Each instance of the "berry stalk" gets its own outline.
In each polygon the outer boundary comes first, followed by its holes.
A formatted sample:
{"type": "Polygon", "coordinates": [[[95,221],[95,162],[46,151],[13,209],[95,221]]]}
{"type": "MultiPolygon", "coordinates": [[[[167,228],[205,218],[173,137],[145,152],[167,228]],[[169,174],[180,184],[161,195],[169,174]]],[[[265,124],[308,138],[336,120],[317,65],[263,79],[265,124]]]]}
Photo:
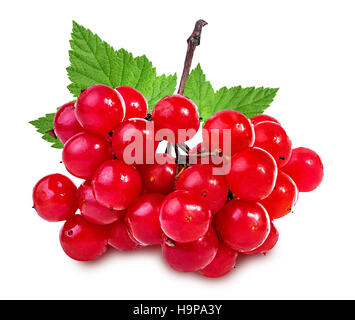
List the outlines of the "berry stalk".
{"type": "Polygon", "coordinates": [[[202,29],[206,24],[207,26],[207,22],[201,19],[195,23],[195,25],[194,30],[190,36],[187,40],[188,46],[184,64],[184,67],[179,87],[178,92],[178,94],[183,95],[187,79],[190,72],[193,57],[195,49],[200,43],[202,29]]]}

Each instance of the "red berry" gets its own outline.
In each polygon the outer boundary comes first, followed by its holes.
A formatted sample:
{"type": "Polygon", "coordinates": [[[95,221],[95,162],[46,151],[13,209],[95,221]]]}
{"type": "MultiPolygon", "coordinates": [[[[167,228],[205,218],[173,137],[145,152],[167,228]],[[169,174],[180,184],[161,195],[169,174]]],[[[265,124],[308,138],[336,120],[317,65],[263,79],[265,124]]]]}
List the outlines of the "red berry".
{"type": "Polygon", "coordinates": [[[138,199],[127,211],[126,217],[129,229],[133,237],[140,243],[147,245],[154,245],[161,244],[162,235],[162,231],[160,226],[159,217],[161,204],[165,196],[161,194],[145,194],[138,199]]]}
{"type": "Polygon", "coordinates": [[[184,243],[175,242],[174,240],[170,239],[166,236],[163,237],[162,250],[162,254],[166,262],[174,269],[181,272],[191,272],[200,270],[207,266],[213,260],[217,253],[218,247],[218,238],[212,226],[204,236],[195,241],[184,243]]]}
{"type": "Polygon", "coordinates": [[[275,219],[280,218],[291,212],[292,208],[296,203],[298,198],[298,190],[296,185],[294,181],[287,175],[283,172],[279,171],[274,189],[270,195],[266,198],[260,201],[260,202],[264,207],[267,211],[271,219],[275,219]]]}
{"type": "Polygon", "coordinates": [[[77,177],[84,179],[91,179],[97,168],[105,161],[113,158],[111,147],[109,142],[103,137],[86,132],[82,132],[77,134],[68,140],[65,145],[62,154],[63,162],[68,172],[77,177]]]}
{"type": "Polygon", "coordinates": [[[81,212],[81,215],[89,221],[93,223],[101,225],[105,225],[110,224],[114,222],[121,216],[123,212],[110,209],[99,204],[95,198],[93,192],[91,181],[85,181],[78,189],[78,195],[79,208],[81,212]]]}
{"type": "Polygon", "coordinates": [[[112,139],[112,145],[113,151],[117,158],[128,164],[134,164],[153,163],[156,149],[158,147],[159,141],[155,141],[153,122],[142,119],[129,119],[131,120],[126,120],[119,124],[114,131],[112,139]]]}
{"type": "Polygon", "coordinates": [[[308,192],[313,190],[319,186],[322,181],[324,173],[323,165],[321,159],[317,153],[310,149],[302,147],[298,147],[300,148],[293,149],[290,160],[282,169],[285,173],[289,175],[296,184],[300,192],[308,192]]]}
{"type": "Polygon", "coordinates": [[[157,138],[166,140],[170,142],[176,142],[181,143],[192,138],[196,134],[199,129],[200,122],[197,107],[191,100],[181,95],[176,94],[165,97],[158,102],[153,110],[152,116],[157,134],[157,138]],[[191,130],[190,134],[187,133],[188,137],[180,136],[179,138],[179,131],[187,132],[187,130],[191,130]],[[164,129],[164,134],[162,130],[159,134],[157,130],[161,130],[164,129]]]}
{"type": "Polygon", "coordinates": [[[203,129],[203,142],[202,144],[204,148],[213,152],[220,149],[226,156],[230,156],[240,151],[253,145],[255,137],[253,127],[249,119],[239,112],[234,110],[221,110],[216,113],[207,120],[203,129]],[[228,144],[231,151],[224,150],[223,143],[224,138],[228,144]],[[230,133],[230,141],[228,141],[226,133],[225,133],[228,129],[230,133]]]}
{"type": "Polygon", "coordinates": [[[76,134],[80,132],[84,131],[83,127],[80,125],[75,116],[74,109],[75,111],[75,102],[70,102],[63,105],[56,113],[54,119],[54,130],[56,134],[59,139],[63,144],[70,138],[76,134]]]}
{"type": "Polygon", "coordinates": [[[260,114],[250,118],[251,123],[254,125],[258,124],[258,123],[266,121],[270,121],[275,123],[279,123],[279,121],[275,119],[275,118],[268,115],[262,114],[260,114]]]}
{"type": "Polygon", "coordinates": [[[137,200],[141,192],[141,179],[137,170],[132,166],[130,166],[119,160],[111,160],[103,163],[96,172],[93,177],[92,184],[96,200],[102,205],[108,208],[118,210],[125,210],[137,200]]]}
{"type": "Polygon", "coordinates": [[[252,201],[258,201],[267,197],[272,191],[275,185],[277,174],[277,166],[275,161],[269,153],[259,148],[251,148],[243,150],[239,153],[234,155],[231,160],[231,168],[230,172],[226,177],[227,185],[232,192],[240,199],[252,201]]]}
{"type": "Polygon", "coordinates": [[[271,227],[270,232],[267,238],[262,245],[257,248],[253,250],[248,252],[244,252],[244,254],[253,254],[262,253],[264,254],[272,249],[273,249],[277,242],[279,237],[279,233],[275,227],[273,222],[271,222],[271,227]]]}
{"type": "Polygon", "coordinates": [[[203,236],[209,228],[211,223],[211,211],[207,203],[204,198],[193,192],[177,190],[166,196],[161,206],[160,215],[160,221],[162,230],[169,238],[182,243],[194,241],[203,236]]]}
{"type": "Polygon", "coordinates": [[[146,99],[139,91],[132,87],[126,86],[121,86],[116,88],[116,89],[121,95],[125,103],[126,108],[126,112],[124,120],[130,119],[133,118],[144,118],[147,116],[148,110],[148,104],[146,99]]]}
{"type": "Polygon", "coordinates": [[[218,175],[213,175],[213,167],[210,165],[195,165],[186,169],[181,173],[176,182],[176,189],[181,190],[192,191],[197,193],[204,197],[208,204],[211,210],[212,214],[217,213],[223,207],[226,202],[228,195],[228,189],[225,181],[224,176],[218,175]]]}
{"type": "Polygon", "coordinates": [[[123,251],[127,251],[139,249],[143,246],[140,244],[134,239],[129,230],[124,218],[120,218],[120,219],[111,225],[106,228],[109,230],[109,239],[108,241],[111,246],[118,250],[123,251]]]}
{"type": "Polygon", "coordinates": [[[80,215],[75,215],[66,221],[60,232],[60,240],[62,248],[67,255],[73,259],[80,261],[87,261],[96,259],[106,251],[108,240],[106,231],[104,227],[93,224],[89,222],[80,215]]]}
{"type": "Polygon", "coordinates": [[[254,146],[259,147],[269,152],[274,158],[276,162],[280,168],[284,166],[289,161],[291,154],[291,150],[292,144],[284,129],[278,124],[274,122],[267,121],[258,123],[254,126],[255,134],[255,141],[254,146]]]}
{"type": "Polygon", "coordinates": [[[38,181],[33,190],[33,199],[34,207],[40,217],[51,222],[55,222],[65,220],[71,217],[76,211],[78,207],[77,200],[77,188],[70,179],[63,175],[59,174],[51,174],[38,181]]]}
{"type": "Polygon", "coordinates": [[[209,264],[199,272],[206,277],[214,278],[223,276],[230,272],[235,266],[237,257],[238,256],[238,252],[234,250],[227,245],[222,241],[220,241],[217,253],[215,257],[210,264],[209,264]]]}
{"type": "Polygon", "coordinates": [[[262,204],[249,202],[237,199],[233,199],[227,203],[223,210],[216,215],[216,230],[218,234],[229,246],[235,250],[242,252],[254,250],[264,242],[270,231],[270,219],[262,204]]]}
{"type": "Polygon", "coordinates": [[[175,178],[176,168],[175,158],[167,154],[163,154],[157,153],[155,156],[155,160],[153,164],[149,164],[138,166],[137,169],[139,170],[142,180],[143,188],[144,192],[149,193],[156,193],[167,194],[173,191],[175,182],[175,178]]]}
{"type": "Polygon", "coordinates": [[[95,134],[103,134],[108,133],[114,129],[125,117],[125,104],[120,94],[115,90],[105,85],[100,84],[96,84],[84,90],[79,96],[76,105],[76,109],[75,111],[77,119],[84,129],[95,134]]]}

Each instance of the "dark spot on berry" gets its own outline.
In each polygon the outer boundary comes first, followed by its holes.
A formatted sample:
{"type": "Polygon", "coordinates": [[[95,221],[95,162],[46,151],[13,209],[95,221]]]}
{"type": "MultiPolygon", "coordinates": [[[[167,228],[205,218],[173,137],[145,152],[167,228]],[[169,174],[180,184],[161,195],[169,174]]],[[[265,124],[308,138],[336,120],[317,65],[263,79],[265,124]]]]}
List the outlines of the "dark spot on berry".
{"type": "Polygon", "coordinates": [[[74,233],[72,232],[74,231],[70,230],[67,232],[68,236],[70,236],[74,233]]]}
{"type": "Polygon", "coordinates": [[[279,157],[280,160],[285,160],[285,157],[279,157]]]}
{"type": "Polygon", "coordinates": [[[86,204],[86,200],[83,200],[82,203],[85,204],[86,204]]]}

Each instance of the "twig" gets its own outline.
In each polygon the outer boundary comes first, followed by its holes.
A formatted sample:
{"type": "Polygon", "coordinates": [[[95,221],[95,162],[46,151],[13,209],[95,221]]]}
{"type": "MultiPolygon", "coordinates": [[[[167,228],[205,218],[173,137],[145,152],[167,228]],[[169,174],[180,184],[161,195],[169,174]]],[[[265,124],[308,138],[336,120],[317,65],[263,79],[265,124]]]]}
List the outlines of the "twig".
{"type": "Polygon", "coordinates": [[[200,41],[202,29],[206,24],[207,26],[207,22],[201,19],[195,23],[195,27],[192,33],[188,39],[187,40],[188,46],[184,64],[184,67],[179,87],[178,92],[181,96],[184,92],[185,87],[188,76],[190,72],[193,57],[195,49],[200,43],[200,41]]]}
{"type": "Polygon", "coordinates": [[[57,135],[55,133],[54,129],[52,129],[45,132],[48,133],[52,138],[57,139],[57,135]]]}
{"type": "Polygon", "coordinates": [[[172,144],[173,143],[168,142],[166,148],[165,153],[170,155],[171,154],[172,144]]]}
{"type": "Polygon", "coordinates": [[[191,154],[190,153],[189,158],[198,158],[211,157],[215,156],[222,157],[223,155],[221,151],[217,150],[213,152],[199,152],[201,153],[197,152],[196,154],[191,154]]]}
{"type": "Polygon", "coordinates": [[[179,148],[185,152],[187,154],[189,153],[190,149],[185,143],[179,143],[177,144],[179,148]]]}

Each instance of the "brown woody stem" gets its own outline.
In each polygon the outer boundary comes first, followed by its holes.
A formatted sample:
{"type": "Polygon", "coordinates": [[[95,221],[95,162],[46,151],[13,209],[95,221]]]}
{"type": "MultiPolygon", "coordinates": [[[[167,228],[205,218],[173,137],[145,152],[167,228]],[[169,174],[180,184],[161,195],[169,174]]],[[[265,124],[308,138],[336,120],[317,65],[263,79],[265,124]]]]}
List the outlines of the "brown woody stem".
{"type": "Polygon", "coordinates": [[[173,143],[168,142],[166,148],[165,153],[170,155],[171,154],[172,144],[173,143]]]}
{"type": "Polygon", "coordinates": [[[189,155],[189,158],[199,158],[218,156],[223,156],[223,155],[220,151],[217,151],[213,152],[205,152],[193,154],[189,155]]]}
{"type": "Polygon", "coordinates": [[[195,49],[200,43],[202,29],[206,24],[207,26],[207,22],[201,19],[195,23],[195,25],[194,30],[190,36],[187,40],[188,46],[184,64],[184,67],[179,87],[178,92],[181,96],[184,92],[185,87],[188,76],[190,72],[193,57],[195,49]]]}
{"type": "Polygon", "coordinates": [[[177,144],[179,148],[185,152],[187,154],[189,153],[190,149],[185,143],[179,143],[177,144]]]}
{"type": "Polygon", "coordinates": [[[57,135],[55,133],[54,129],[52,129],[45,132],[47,133],[53,138],[57,139],[57,135]]]}

